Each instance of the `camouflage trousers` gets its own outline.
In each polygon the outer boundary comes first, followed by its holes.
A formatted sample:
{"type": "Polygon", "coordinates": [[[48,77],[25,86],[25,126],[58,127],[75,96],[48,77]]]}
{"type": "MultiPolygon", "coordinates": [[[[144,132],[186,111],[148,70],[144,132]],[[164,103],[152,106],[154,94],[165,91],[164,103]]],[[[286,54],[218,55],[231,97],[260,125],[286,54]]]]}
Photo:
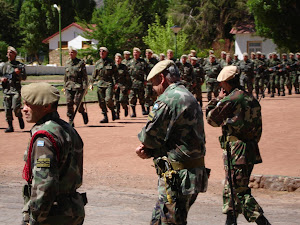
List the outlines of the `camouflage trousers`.
{"type": "Polygon", "coordinates": [[[292,84],[294,86],[295,90],[299,90],[300,76],[300,74],[293,73],[291,76],[292,84]]]}
{"type": "Polygon", "coordinates": [[[144,94],[145,96],[144,87],[142,86],[138,88],[131,88],[131,90],[129,96],[129,100],[130,106],[136,106],[137,102],[137,99],[139,99],[139,103],[142,105],[146,104],[145,103],[145,98],[144,94]]]}
{"type": "MultiPolygon", "coordinates": [[[[263,210],[251,194],[251,190],[248,186],[251,173],[253,169],[253,165],[234,165],[231,171],[232,180],[234,192],[234,197],[236,214],[243,214],[248,222],[254,222],[259,216],[263,214],[263,210]]],[[[224,214],[226,214],[233,211],[232,205],[230,187],[228,181],[228,173],[227,166],[225,166],[226,179],[223,191],[223,208],[222,210],[224,214]]]]}
{"type": "Polygon", "coordinates": [[[119,85],[115,92],[114,98],[115,102],[116,109],[115,110],[118,114],[120,111],[120,105],[122,105],[123,109],[128,108],[128,103],[129,105],[128,98],[128,89],[124,86],[119,85]]]}
{"type": "Polygon", "coordinates": [[[292,74],[291,73],[287,73],[285,79],[285,83],[288,90],[292,90],[292,74]]]}
{"type": "MultiPolygon", "coordinates": [[[[67,116],[70,118],[72,118],[74,114],[74,103],[76,107],[77,107],[80,102],[81,97],[84,91],[85,90],[66,90],[65,92],[66,96],[67,106],[67,116]]],[[[83,113],[85,110],[83,106],[83,104],[82,103],[78,109],[79,114],[80,113],[83,113]]]]}
{"type": "Polygon", "coordinates": [[[3,98],[3,106],[5,110],[6,121],[12,121],[13,119],[13,112],[12,114],[13,110],[15,115],[17,117],[22,117],[21,106],[21,96],[19,92],[15,92],[12,94],[4,94],[3,98]]]}
{"type": "Polygon", "coordinates": [[[207,91],[207,95],[208,101],[210,101],[212,97],[212,93],[214,93],[214,97],[217,97],[219,93],[219,82],[207,82],[206,85],[207,91]]]}
{"type": "Polygon", "coordinates": [[[157,95],[155,91],[153,89],[152,84],[148,84],[148,82],[145,88],[145,106],[148,107],[153,106],[153,104],[156,100],[157,99],[157,95]]]}
{"type": "Polygon", "coordinates": [[[202,89],[201,84],[197,84],[194,88],[192,93],[195,94],[196,98],[198,102],[202,101],[202,89]]]}
{"type": "Polygon", "coordinates": [[[242,73],[240,76],[240,85],[247,90],[248,93],[252,94],[253,88],[253,77],[247,75],[242,73]]]}
{"type": "Polygon", "coordinates": [[[274,93],[277,91],[275,89],[279,90],[278,91],[278,93],[283,92],[284,92],[285,75],[283,74],[272,74],[270,77],[270,88],[273,94],[274,93]]]}
{"type": "Polygon", "coordinates": [[[256,94],[257,94],[261,93],[262,94],[264,89],[264,85],[265,83],[263,75],[257,75],[255,78],[254,82],[255,88],[255,90],[256,94]]]}
{"type": "Polygon", "coordinates": [[[103,113],[107,113],[107,106],[111,111],[114,110],[113,93],[113,88],[111,84],[110,86],[104,87],[98,87],[97,91],[97,95],[100,108],[101,108],[103,113]]]}
{"type": "Polygon", "coordinates": [[[178,188],[170,186],[169,184],[166,184],[164,178],[159,178],[158,183],[158,187],[159,197],[157,202],[153,210],[152,214],[152,218],[150,224],[153,225],[183,225],[187,224],[187,218],[188,212],[190,208],[195,201],[198,195],[198,193],[187,195],[180,194],[179,191],[173,189],[180,189],[180,185],[178,188]],[[168,200],[167,195],[169,195],[172,199],[172,204],[168,200]]]}

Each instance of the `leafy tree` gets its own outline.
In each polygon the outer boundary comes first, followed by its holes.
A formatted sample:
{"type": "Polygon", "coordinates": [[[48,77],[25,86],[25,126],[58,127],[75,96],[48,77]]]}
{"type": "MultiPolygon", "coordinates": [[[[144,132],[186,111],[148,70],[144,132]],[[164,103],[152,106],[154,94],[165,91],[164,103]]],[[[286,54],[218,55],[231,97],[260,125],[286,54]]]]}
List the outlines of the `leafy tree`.
{"type": "MultiPolygon", "coordinates": [[[[170,28],[175,25],[174,24],[171,17],[169,17],[165,25],[163,26],[160,21],[160,19],[158,15],[156,15],[155,20],[155,22],[150,25],[149,26],[148,31],[148,35],[144,37],[143,36],[143,41],[155,52],[159,54],[163,52],[166,53],[168,49],[175,49],[175,39],[174,41],[175,36],[172,30],[170,28]]],[[[177,35],[177,56],[178,56],[184,53],[186,49],[187,43],[188,42],[187,35],[182,31],[180,31],[177,35]]]]}
{"type": "Polygon", "coordinates": [[[6,57],[8,44],[3,41],[0,41],[0,62],[6,61],[6,57]]]}
{"type": "Polygon", "coordinates": [[[248,5],[255,18],[256,32],[261,36],[268,38],[273,39],[274,43],[280,48],[286,48],[292,51],[296,51],[300,50],[300,29],[299,31],[300,23],[300,2],[296,0],[249,0],[248,5]]]}

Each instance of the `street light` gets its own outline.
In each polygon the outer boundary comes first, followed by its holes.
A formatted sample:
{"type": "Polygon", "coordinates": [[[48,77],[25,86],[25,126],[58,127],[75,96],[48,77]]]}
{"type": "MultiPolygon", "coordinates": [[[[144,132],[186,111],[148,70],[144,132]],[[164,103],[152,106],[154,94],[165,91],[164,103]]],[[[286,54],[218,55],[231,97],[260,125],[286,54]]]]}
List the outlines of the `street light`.
{"type": "Polygon", "coordinates": [[[178,33],[181,29],[181,27],[176,25],[172,26],[171,28],[175,35],[175,58],[177,58],[177,35],[178,33]]]}
{"type": "Polygon", "coordinates": [[[61,7],[56,4],[54,4],[53,7],[57,9],[59,16],[59,40],[60,56],[60,66],[62,66],[62,50],[61,41],[62,43],[61,38],[61,7]]]}

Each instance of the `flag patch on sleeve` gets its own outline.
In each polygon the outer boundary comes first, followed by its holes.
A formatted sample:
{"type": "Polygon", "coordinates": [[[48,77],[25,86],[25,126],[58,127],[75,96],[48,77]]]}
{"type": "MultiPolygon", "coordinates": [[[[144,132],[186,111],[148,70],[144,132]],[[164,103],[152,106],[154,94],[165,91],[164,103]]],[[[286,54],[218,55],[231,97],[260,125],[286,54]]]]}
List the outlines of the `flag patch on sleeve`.
{"type": "Polygon", "coordinates": [[[43,147],[45,143],[44,142],[43,140],[38,140],[37,143],[38,148],[39,147],[43,147]]]}

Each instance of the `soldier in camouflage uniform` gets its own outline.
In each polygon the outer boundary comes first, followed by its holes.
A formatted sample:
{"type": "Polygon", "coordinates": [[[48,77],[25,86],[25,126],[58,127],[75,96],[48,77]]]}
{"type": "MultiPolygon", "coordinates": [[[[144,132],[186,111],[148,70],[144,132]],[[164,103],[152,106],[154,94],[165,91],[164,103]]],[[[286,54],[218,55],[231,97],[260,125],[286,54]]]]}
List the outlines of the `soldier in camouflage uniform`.
{"type": "Polygon", "coordinates": [[[255,52],[251,52],[250,57],[250,61],[254,63],[256,59],[256,55],[255,52]]]}
{"type": "Polygon", "coordinates": [[[274,97],[275,92],[275,88],[277,88],[278,92],[278,96],[280,96],[280,87],[279,83],[282,76],[283,76],[283,72],[281,66],[281,61],[277,58],[277,54],[276,53],[272,53],[272,58],[269,63],[269,70],[270,76],[269,78],[270,82],[271,96],[269,97],[274,97]]]}
{"type": "Polygon", "coordinates": [[[265,61],[261,58],[261,52],[256,52],[257,56],[253,63],[254,63],[254,71],[255,77],[254,81],[256,97],[258,100],[259,96],[259,93],[262,94],[263,97],[265,97],[264,92],[264,78],[265,70],[267,69],[265,61]]]}
{"type": "MultiPolygon", "coordinates": [[[[299,94],[300,93],[299,90],[299,83],[296,82],[297,75],[297,71],[298,71],[300,67],[299,68],[300,64],[300,61],[298,61],[295,57],[293,53],[290,53],[289,55],[290,59],[289,59],[291,67],[291,80],[293,87],[294,85],[295,90],[295,94],[299,94]]],[[[300,55],[299,54],[299,58],[300,60],[300,55]]]]}
{"type": "Polygon", "coordinates": [[[243,60],[240,61],[238,65],[239,66],[242,73],[241,72],[240,78],[240,82],[241,86],[251,94],[252,94],[253,89],[254,71],[254,67],[253,62],[251,62],[248,58],[248,53],[243,53],[243,60]],[[244,87],[247,86],[247,89],[244,87]]]}
{"type": "Polygon", "coordinates": [[[180,72],[182,84],[184,84],[187,89],[192,93],[193,93],[193,90],[196,83],[196,80],[194,76],[193,70],[193,66],[189,63],[187,61],[187,55],[182,55],[181,57],[181,61],[180,66],[178,66],[180,72]]]}
{"type": "Polygon", "coordinates": [[[159,61],[161,61],[165,60],[165,54],[164,53],[160,53],[159,61]]]}
{"type": "Polygon", "coordinates": [[[205,137],[202,111],[193,95],[179,82],[180,78],[179,71],[173,61],[169,60],[164,60],[155,65],[146,79],[151,80],[154,89],[159,96],[148,116],[148,121],[146,125],[138,135],[141,145],[137,147],[136,152],[140,158],[145,159],[153,157],[158,177],[158,187],[159,197],[152,214],[152,219],[150,224],[157,225],[178,224],[182,225],[187,223],[187,218],[188,212],[191,206],[195,201],[199,192],[205,192],[207,188],[207,183],[208,177],[205,166],[204,160],[205,152],[205,137]]]}
{"type": "Polygon", "coordinates": [[[226,67],[226,53],[227,52],[223,51],[222,50],[220,60],[218,60],[219,65],[220,63],[220,65],[222,69],[225,65],[226,67]]]}
{"type": "Polygon", "coordinates": [[[232,61],[232,65],[238,65],[238,64],[240,60],[238,58],[238,54],[234,54],[234,59],[232,61]]]}
{"type": "Polygon", "coordinates": [[[8,46],[7,53],[8,61],[0,66],[0,79],[2,83],[3,91],[3,104],[5,111],[6,120],[8,123],[8,127],[5,131],[5,133],[14,132],[13,123],[12,124],[13,118],[13,110],[17,119],[18,117],[20,128],[24,130],[24,122],[22,117],[21,106],[21,97],[20,93],[21,89],[21,80],[26,80],[27,77],[24,64],[16,60],[17,52],[15,48],[8,46]]]}
{"type": "Polygon", "coordinates": [[[28,123],[35,123],[31,130],[31,136],[29,145],[24,155],[25,166],[23,172],[23,177],[27,182],[23,189],[24,204],[23,211],[23,224],[38,225],[77,225],[82,224],[85,216],[84,206],[87,202],[85,193],[81,194],[76,191],[82,185],[83,167],[83,143],[81,138],[74,128],[64,121],[60,119],[57,109],[59,98],[59,91],[54,87],[47,83],[34,83],[23,86],[21,91],[24,102],[23,112],[28,123]]]}
{"type": "Polygon", "coordinates": [[[74,125],[73,121],[74,117],[74,102],[76,106],[80,105],[77,111],[82,114],[84,124],[88,124],[88,116],[84,109],[83,104],[80,104],[80,101],[83,97],[84,92],[88,85],[88,78],[87,74],[84,60],[77,59],[77,51],[74,47],[69,47],[69,53],[70,59],[66,63],[64,81],[65,82],[64,87],[66,96],[67,106],[67,116],[69,117],[69,121],[74,125]]]}
{"type": "Polygon", "coordinates": [[[296,92],[295,90],[296,94],[300,94],[300,87],[299,89],[300,83],[300,53],[298,53],[300,52],[296,53],[296,58],[298,65],[296,68],[297,68],[296,71],[297,71],[294,78],[293,79],[293,83],[296,90],[296,92]]]}
{"type": "Polygon", "coordinates": [[[270,224],[264,216],[262,209],[251,194],[251,190],[248,186],[251,173],[253,169],[254,165],[262,162],[258,145],[262,132],[262,127],[261,108],[259,102],[250,94],[246,92],[240,87],[238,70],[236,66],[228,66],[222,70],[218,77],[222,89],[217,99],[214,99],[209,102],[206,108],[207,122],[214,127],[222,127],[222,134],[219,138],[220,143],[223,150],[224,168],[228,176],[228,171],[227,152],[231,153],[229,157],[230,161],[231,177],[227,177],[224,187],[223,196],[223,213],[227,215],[226,224],[234,225],[234,215],[231,198],[230,188],[228,179],[232,179],[232,182],[236,212],[236,216],[242,213],[248,222],[255,222],[260,225],[268,225],[270,224]]]}
{"type": "Polygon", "coordinates": [[[191,57],[191,64],[193,67],[193,75],[195,79],[195,85],[192,93],[195,94],[196,98],[202,108],[203,105],[202,98],[202,86],[205,80],[204,73],[204,71],[203,66],[202,68],[198,62],[197,64],[197,58],[195,57],[191,57]]]}
{"type": "MultiPolygon", "coordinates": [[[[151,82],[148,81],[146,84],[145,91],[145,103],[146,111],[145,115],[148,115],[150,111],[150,106],[153,106],[153,104],[157,98],[157,96],[155,92],[153,90],[151,82]]],[[[154,52],[150,49],[146,49],[146,56],[145,60],[148,65],[147,68],[148,70],[146,74],[148,75],[153,67],[158,63],[158,60],[156,58],[152,57],[153,53],[154,52]]]]}
{"type": "Polygon", "coordinates": [[[129,65],[129,73],[131,78],[132,84],[131,90],[129,96],[129,102],[133,112],[130,117],[136,117],[136,108],[137,100],[138,98],[142,109],[142,114],[145,115],[146,111],[144,106],[145,102],[145,95],[144,86],[145,88],[144,82],[147,75],[148,68],[147,64],[144,59],[140,58],[141,51],[140,49],[135,47],[133,50],[133,59],[130,60],[129,65]]]}
{"type": "Polygon", "coordinates": [[[120,109],[120,104],[124,110],[124,116],[127,117],[128,115],[128,103],[129,105],[128,98],[128,92],[130,91],[131,85],[131,81],[128,70],[127,66],[125,64],[121,63],[122,59],[122,57],[120,53],[116,53],[118,54],[115,54],[115,63],[118,71],[118,75],[116,79],[115,90],[116,113],[116,119],[119,119],[120,109]]]}
{"type": "Polygon", "coordinates": [[[283,68],[284,71],[284,75],[280,81],[280,85],[283,91],[282,96],[285,96],[285,91],[284,93],[285,88],[284,86],[285,84],[288,90],[288,94],[291,95],[292,93],[292,88],[291,71],[291,65],[290,61],[287,57],[287,54],[285,53],[283,53],[282,56],[281,64],[283,68]]]}
{"type": "Polygon", "coordinates": [[[130,55],[131,54],[130,51],[125,51],[123,52],[124,58],[122,61],[122,64],[125,64],[128,68],[129,64],[130,60],[131,60],[130,55]]]}
{"type": "Polygon", "coordinates": [[[96,80],[98,80],[97,86],[98,88],[97,92],[99,105],[102,110],[102,115],[103,113],[104,117],[100,122],[101,123],[108,123],[107,111],[107,107],[111,110],[112,116],[112,120],[116,119],[115,111],[114,110],[113,93],[113,89],[115,82],[116,77],[118,76],[118,72],[113,60],[107,57],[108,53],[108,49],[105,47],[100,47],[100,51],[99,53],[101,58],[96,62],[94,71],[92,77],[92,83],[96,80]]]}
{"type": "Polygon", "coordinates": [[[232,58],[229,52],[228,54],[227,52],[226,56],[226,60],[224,66],[227,66],[232,65],[232,58]]]}
{"type": "Polygon", "coordinates": [[[219,88],[219,84],[216,79],[218,75],[221,70],[221,66],[216,62],[215,57],[214,55],[210,55],[209,58],[209,62],[206,63],[204,67],[206,84],[207,94],[208,101],[210,101],[212,97],[212,93],[214,93],[215,98],[216,97],[218,96],[219,88]]]}

